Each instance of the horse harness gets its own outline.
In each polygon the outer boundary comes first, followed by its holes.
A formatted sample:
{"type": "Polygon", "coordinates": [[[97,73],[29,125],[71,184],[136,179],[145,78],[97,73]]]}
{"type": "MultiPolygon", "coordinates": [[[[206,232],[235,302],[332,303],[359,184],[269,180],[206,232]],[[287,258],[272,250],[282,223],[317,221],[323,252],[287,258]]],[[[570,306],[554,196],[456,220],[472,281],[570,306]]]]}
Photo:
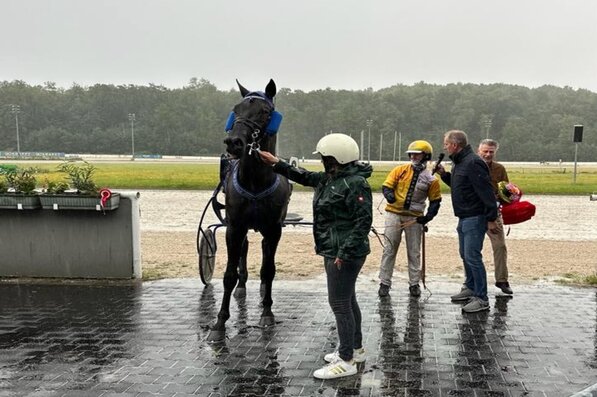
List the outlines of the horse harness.
{"type": "MultiPolygon", "coordinates": [[[[266,101],[270,106],[270,113],[267,120],[255,121],[245,117],[239,117],[232,111],[230,115],[225,127],[226,131],[230,131],[238,122],[251,129],[250,138],[251,141],[246,144],[249,156],[256,156],[260,160],[257,152],[262,149],[260,143],[265,136],[273,136],[277,131],[282,118],[281,114],[275,111],[274,105],[271,99],[259,92],[253,92],[245,96],[243,100],[251,100],[256,99],[266,101]]],[[[231,177],[234,190],[237,193],[243,198],[249,200],[251,204],[252,210],[253,225],[259,224],[257,217],[257,203],[271,195],[277,190],[281,182],[281,176],[276,173],[273,183],[263,191],[255,193],[249,191],[241,186],[238,176],[239,168],[239,161],[232,161],[229,165],[223,182],[223,186],[227,186],[227,179],[231,177]]],[[[252,228],[257,230],[256,226],[252,228]]]]}
{"type": "Polygon", "coordinates": [[[275,179],[271,186],[264,190],[256,194],[249,191],[243,188],[238,180],[238,162],[234,162],[232,168],[230,172],[232,175],[232,184],[236,192],[240,194],[244,198],[254,202],[267,197],[272,194],[278,187],[280,183],[280,175],[275,173],[275,179]]]}
{"type": "MultiPolygon", "coordinates": [[[[279,174],[275,174],[275,178],[273,182],[269,187],[262,191],[257,193],[253,193],[242,187],[238,179],[239,165],[239,161],[233,160],[227,166],[227,170],[223,179],[217,189],[224,187],[224,193],[227,194],[226,190],[227,182],[231,177],[232,186],[235,192],[239,194],[243,198],[249,200],[251,207],[251,228],[258,231],[260,222],[257,216],[258,210],[257,203],[271,195],[277,190],[281,182],[281,178],[279,174]]],[[[218,217],[223,224],[228,224],[228,220],[219,216],[218,217]]],[[[221,209],[226,209],[224,205],[218,203],[221,209]]],[[[214,207],[218,216],[220,214],[219,210],[214,207]]]]}

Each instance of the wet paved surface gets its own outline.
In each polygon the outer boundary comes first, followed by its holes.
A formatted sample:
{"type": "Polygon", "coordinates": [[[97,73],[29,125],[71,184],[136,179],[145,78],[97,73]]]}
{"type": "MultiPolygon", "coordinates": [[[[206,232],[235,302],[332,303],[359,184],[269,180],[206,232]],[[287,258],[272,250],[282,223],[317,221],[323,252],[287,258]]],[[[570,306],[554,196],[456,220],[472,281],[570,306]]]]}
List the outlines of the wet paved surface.
{"type": "Polygon", "coordinates": [[[322,382],[312,377],[312,371],[324,364],[322,355],[333,350],[336,343],[333,315],[328,311],[324,281],[294,282],[275,281],[273,308],[278,323],[270,329],[259,329],[258,284],[250,281],[247,299],[233,301],[226,342],[208,345],[204,340],[221,302],[222,283],[218,279],[213,287],[205,288],[197,280],[165,280],[131,286],[0,284],[0,396],[249,396],[568,396],[597,383],[597,301],[595,289],[552,286],[515,286],[514,299],[490,297],[491,312],[479,314],[461,314],[460,305],[450,303],[449,295],[460,289],[458,283],[441,281],[428,282],[434,294],[426,299],[410,300],[403,282],[393,288],[391,299],[379,301],[376,282],[364,278],[359,281],[358,291],[363,317],[363,329],[368,357],[357,376],[322,382]]]}

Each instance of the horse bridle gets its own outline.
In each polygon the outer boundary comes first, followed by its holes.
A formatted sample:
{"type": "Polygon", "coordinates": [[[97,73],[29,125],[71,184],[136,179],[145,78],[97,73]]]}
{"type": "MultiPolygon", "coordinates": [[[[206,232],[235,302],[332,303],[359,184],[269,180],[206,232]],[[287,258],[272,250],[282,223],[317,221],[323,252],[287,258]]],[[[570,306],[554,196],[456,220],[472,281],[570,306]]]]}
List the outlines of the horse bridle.
{"type": "MultiPolygon", "coordinates": [[[[252,142],[247,144],[248,150],[248,155],[251,156],[254,151],[257,152],[260,150],[260,143],[263,138],[262,130],[267,124],[273,108],[270,108],[270,115],[268,115],[268,120],[265,121],[263,126],[260,126],[260,124],[250,119],[241,117],[235,117],[234,121],[233,126],[237,123],[241,123],[247,127],[252,130],[251,136],[252,142]]],[[[246,97],[245,100],[254,98],[264,100],[264,99],[257,96],[253,97],[246,97]]]]}
{"type": "MultiPolygon", "coordinates": [[[[258,161],[263,163],[260,156],[256,154],[260,149],[260,142],[266,134],[262,133],[267,127],[270,117],[275,108],[271,107],[267,118],[262,125],[255,121],[248,118],[240,117],[235,117],[233,124],[233,128],[239,122],[253,131],[250,134],[252,142],[247,143],[248,151],[248,155],[252,156],[254,151],[258,161]]],[[[238,178],[238,162],[232,172],[232,183],[235,190],[243,197],[250,200],[254,203],[259,200],[269,196],[277,189],[280,183],[280,176],[276,174],[274,181],[271,186],[263,191],[256,194],[248,191],[242,187],[238,178]]],[[[246,96],[245,100],[251,98],[246,96]]],[[[264,99],[260,97],[256,97],[254,98],[264,99]]]]}
{"type": "Polygon", "coordinates": [[[263,135],[262,134],[260,138],[261,130],[258,128],[254,128],[252,134],[251,132],[251,136],[252,142],[251,142],[247,144],[248,150],[248,155],[251,156],[253,152],[253,151],[258,152],[260,149],[260,142],[263,137],[263,135]]]}

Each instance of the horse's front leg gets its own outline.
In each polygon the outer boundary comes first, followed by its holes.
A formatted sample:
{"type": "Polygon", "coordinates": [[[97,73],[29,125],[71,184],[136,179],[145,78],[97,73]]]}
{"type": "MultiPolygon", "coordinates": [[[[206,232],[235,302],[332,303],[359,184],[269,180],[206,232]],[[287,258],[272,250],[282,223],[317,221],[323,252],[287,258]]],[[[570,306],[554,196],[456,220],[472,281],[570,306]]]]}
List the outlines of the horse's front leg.
{"type": "Polygon", "coordinates": [[[234,292],[234,297],[238,299],[246,297],[246,284],[248,277],[247,261],[248,251],[248,247],[249,243],[248,241],[248,237],[246,236],[242,245],[241,253],[239,261],[238,269],[239,273],[239,278],[238,283],[234,292]]]}
{"type": "Polygon", "coordinates": [[[208,336],[208,341],[222,341],[225,337],[225,324],[231,315],[229,311],[232,292],[238,281],[238,266],[243,245],[238,243],[244,240],[248,231],[247,229],[238,229],[228,225],[226,232],[226,241],[228,258],[223,281],[224,289],[224,293],[220,310],[217,317],[217,321],[211,330],[208,336]]]}
{"type": "Polygon", "coordinates": [[[271,309],[273,303],[272,296],[272,285],[276,270],[275,265],[275,256],[277,248],[281,235],[281,224],[276,227],[263,234],[264,236],[262,243],[262,264],[260,273],[261,281],[262,304],[263,309],[259,325],[263,327],[271,326],[275,324],[275,320],[274,315],[271,309]]]}

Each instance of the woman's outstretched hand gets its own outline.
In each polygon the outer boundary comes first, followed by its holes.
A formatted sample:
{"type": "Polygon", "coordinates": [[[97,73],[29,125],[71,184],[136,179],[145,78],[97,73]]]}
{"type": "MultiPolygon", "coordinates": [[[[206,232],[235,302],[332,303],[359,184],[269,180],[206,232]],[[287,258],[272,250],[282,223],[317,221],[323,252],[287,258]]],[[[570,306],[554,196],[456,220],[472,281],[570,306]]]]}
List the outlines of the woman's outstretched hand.
{"type": "Polygon", "coordinates": [[[263,151],[259,150],[258,153],[262,160],[267,164],[272,166],[280,161],[277,157],[270,153],[266,151],[263,151]]]}

